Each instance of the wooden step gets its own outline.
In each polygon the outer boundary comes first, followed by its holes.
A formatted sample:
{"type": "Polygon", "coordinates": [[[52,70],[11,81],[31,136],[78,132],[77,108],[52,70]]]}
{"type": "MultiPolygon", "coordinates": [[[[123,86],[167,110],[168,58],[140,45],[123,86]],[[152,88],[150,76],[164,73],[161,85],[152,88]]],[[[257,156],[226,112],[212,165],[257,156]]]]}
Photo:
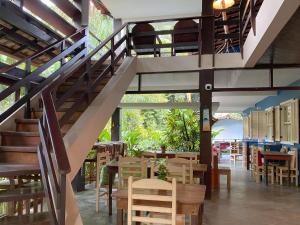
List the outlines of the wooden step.
{"type": "Polygon", "coordinates": [[[0,203],[3,202],[20,201],[32,199],[40,199],[45,197],[44,191],[40,184],[39,186],[31,187],[25,187],[9,190],[1,190],[0,193],[0,203]]]}
{"type": "Polygon", "coordinates": [[[48,213],[36,213],[34,214],[18,216],[10,216],[0,219],[0,224],[3,225],[51,225],[49,215],[48,213]]]}
{"type": "Polygon", "coordinates": [[[21,132],[38,132],[38,124],[39,120],[37,119],[17,119],[15,120],[16,124],[16,131],[21,132]]]}
{"type": "MultiPolygon", "coordinates": [[[[32,117],[35,118],[40,118],[42,115],[43,114],[42,111],[36,111],[32,112],[32,117]]],[[[81,111],[77,111],[79,112],[75,112],[73,116],[70,119],[74,121],[75,121],[79,118],[82,113],[81,111]]],[[[61,110],[56,113],[56,114],[59,120],[64,114],[66,112],[61,110]]]]}
{"type": "Polygon", "coordinates": [[[39,133],[37,132],[24,132],[8,131],[4,131],[0,133],[2,138],[1,139],[1,145],[4,146],[35,146],[39,145],[40,141],[39,133]]]}
{"type": "Polygon", "coordinates": [[[35,146],[0,146],[0,163],[12,163],[31,164],[36,164],[38,163],[37,152],[37,147],[35,146]]]}
{"type": "MultiPolygon", "coordinates": [[[[72,85],[68,85],[67,83],[65,84],[64,84],[58,87],[57,92],[58,93],[65,93],[71,89],[72,87],[72,85]]],[[[98,92],[98,93],[103,89],[106,84],[107,83],[102,83],[98,85],[93,91],[94,92],[98,92]]],[[[87,89],[87,86],[85,85],[83,86],[81,86],[76,92],[82,93],[83,92],[87,89]]]]}
{"type": "Polygon", "coordinates": [[[40,169],[38,164],[18,164],[4,163],[0,163],[0,177],[9,177],[25,175],[29,175],[36,174],[40,173],[40,169]]]}

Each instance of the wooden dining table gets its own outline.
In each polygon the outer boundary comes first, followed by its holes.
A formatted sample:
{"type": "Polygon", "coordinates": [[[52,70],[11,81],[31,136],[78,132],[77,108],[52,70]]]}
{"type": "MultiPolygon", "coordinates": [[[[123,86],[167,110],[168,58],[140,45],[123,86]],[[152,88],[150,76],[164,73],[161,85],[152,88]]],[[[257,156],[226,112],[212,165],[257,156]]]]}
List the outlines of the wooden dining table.
{"type": "MultiPolygon", "coordinates": [[[[109,176],[108,183],[108,201],[109,215],[112,215],[112,196],[113,180],[114,176],[118,173],[118,162],[115,160],[113,160],[107,164],[108,178],[109,176]]],[[[205,164],[194,164],[193,167],[193,171],[194,177],[196,177],[200,179],[200,183],[201,185],[201,180],[203,180],[204,175],[207,171],[207,165],[205,164]]],[[[150,168],[151,168],[150,164],[148,164],[147,173],[148,179],[150,176],[150,168]]]]}
{"type": "MultiPolygon", "coordinates": [[[[261,152],[263,159],[264,157],[264,164],[266,173],[267,175],[268,173],[268,166],[270,161],[286,161],[288,164],[288,182],[290,186],[290,179],[291,173],[290,169],[291,165],[292,155],[291,155],[287,153],[271,151],[263,151],[261,152]]],[[[266,180],[265,178],[266,184],[267,186],[268,184],[268,176],[266,175],[266,180]]]]}
{"type": "MultiPolygon", "coordinates": [[[[191,215],[191,225],[201,225],[202,223],[206,186],[197,184],[177,184],[177,192],[176,196],[177,204],[177,214],[191,215]]],[[[117,225],[123,225],[123,214],[124,210],[127,210],[128,206],[128,190],[119,190],[115,192],[114,191],[113,196],[116,200],[117,214],[117,225]]],[[[151,201],[151,205],[156,206],[161,206],[162,202],[153,201],[153,204],[151,201]]]]}

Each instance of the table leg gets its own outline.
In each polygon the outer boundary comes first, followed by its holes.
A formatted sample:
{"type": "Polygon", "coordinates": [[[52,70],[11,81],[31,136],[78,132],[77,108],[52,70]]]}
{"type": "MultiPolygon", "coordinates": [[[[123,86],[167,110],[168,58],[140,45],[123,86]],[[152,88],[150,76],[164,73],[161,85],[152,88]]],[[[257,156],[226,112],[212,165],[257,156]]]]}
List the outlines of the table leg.
{"type": "Polygon", "coordinates": [[[266,175],[265,173],[266,179],[266,185],[268,185],[268,160],[265,160],[265,171],[266,175]]]}
{"type": "Polygon", "coordinates": [[[123,209],[117,209],[117,225],[123,225],[123,209]]]}
{"type": "Polygon", "coordinates": [[[191,225],[202,225],[203,221],[204,204],[205,203],[202,203],[199,207],[198,215],[192,215],[191,218],[191,225]]]}
{"type": "Polygon", "coordinates": [[[113,171],[109,170],[108,171],[109,180],[108,183],[109,183],[108,188],[108,195],[109,201],[108,199],[109,209],[109,214],[111,217],[112,213],[112,194],[113,178],[113,171]]]}
{"type": "Polygon", "coordinates": [[[291,165],[291,161],[289,159],[288,162],[288,185],[292,184],[291,183],[291,167],[290,169],[291,165]]]}

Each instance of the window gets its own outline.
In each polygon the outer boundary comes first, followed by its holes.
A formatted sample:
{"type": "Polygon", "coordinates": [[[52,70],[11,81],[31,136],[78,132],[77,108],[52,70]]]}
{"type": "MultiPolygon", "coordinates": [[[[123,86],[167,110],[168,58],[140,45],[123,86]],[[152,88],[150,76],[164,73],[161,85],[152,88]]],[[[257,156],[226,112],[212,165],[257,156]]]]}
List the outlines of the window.
{"type": "Polygon", "coordinates": [[[299,143],[299,103],[298,99],[294,99],[287,101],[280,104],[281,108],[281,140],[282,142],[295,143],[299,143]]]}
{"type": "Polygon", "coordinates": [[[266,140],[268,141],[272,141],[273,143],[274,139],[274,107],[271,107],[266,109],[266,140]]]}

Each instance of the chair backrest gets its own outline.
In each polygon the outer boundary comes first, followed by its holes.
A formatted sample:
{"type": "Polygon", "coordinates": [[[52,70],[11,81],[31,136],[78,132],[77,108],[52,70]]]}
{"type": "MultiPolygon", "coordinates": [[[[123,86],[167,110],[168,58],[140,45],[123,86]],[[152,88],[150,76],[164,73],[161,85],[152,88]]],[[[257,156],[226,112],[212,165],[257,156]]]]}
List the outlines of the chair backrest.
{"type": "MultiPolygon", "coordinates": [[[[172,181],[173,178],[175,178],[178,183],[186,184],[187,178],[188,177],[189,179],[189,170],[186,169],[186,165],[182,164],[165,164],[167,172],[166,177],[166,181],[172,181]]],[[[155,161],[151,162],[151,179],[154,179],[158,177],[159,167],[159,163],[158,165],[155,161]]]]}
{"type": "MultiPolygon", "coordinates": [[[[173,42],[175,43],[192,42],[198,42],[199,34],[198,36],[198,31],[196,32],[184,34],[174,34],[173,37],[173,42]]],[[[177,22],[174,27],[174,31],[193,29],[198,29],[198,25],[195,21],[191,20],[182,20],[178,22],[177,22]]]]}
{"type": "Polygon", "coordinates": [[[187,159],[192,161],[192,163],[197,163],[198,161],[198,155],[200,154],[193,152],[179,152],[175,154],[175,158],[180,158],[187,159]]]}
{"type": "Polygon", "coordinates": [[[156,159],[157,157],[157,153],[153,152],[143,152],[142,155],[143,158],[149,158],[152,159],[150,158],[156,159]]]}
{"type": "Polygon", "coordinates": [[[294,170],[298,170],[298,149],[296,148],[292,148],[290,152],[288,153],[292,155],[291,163],[290,166],[291,164],[291,169],[294,170]]]}
{"type": "Polygon", "coordinates": [[[138,222],[150,224],[163,224],[176,225],[176,180],[172,178],[172,183],[156,179],[145,179],[134,181],[132,177],[129,177],[128,184],[128,225],[132,225],[134,222],[138,222]],[[136,216],[136,211],[140,211],[140,216],[136,216]],[[144,216],[149,214],[149,211],[153,215],[150,217],[144,216]]]}
{"type": "Polygon", "coordinates": [[[230,145],[230,150],[231,154],[239,154],[240,152],[240,143],[238,142],[231,142],[230,145]]]}
{"type": "Polygon", "coordinates": [[[97,156],[96,154],[97,160],[97,166],[98,168],[103,166],[107,164],[110,160],[110,153],[107,151],[103,152],[97,152],[97,156]]]}
{"type": "Polygon", "coordinates": [[[134,179],[142,179],[147,177],[147,162],[140,158],[130,157],[119,157],[118,165],[119,185],[118,184],[119,189],[123,189],[128,187],[127,186],[128,179],[131,175],[134,179]]]}
{"type": "Polygon", "coordinates": [[[133,36],[136,34],[143,32],[154,32],[155,30],[153,26],[148,23],[139,23],[141,24],[136,24],[132,29],[133,40],[133,44],[134,46],[139,45],[154,45],[156,41],[156,35],[142,36],[133,36]]]}
{"type": "Polygon", "coordinates": [[[193,178],[193,168],[194,162],[195,161],[182,158],[172,158],[167,160],[166,162],[167,166],[172,165],[185,165],[185,173],[186,183],[191,184],[193,184],[194,179],[193,178]]]}

